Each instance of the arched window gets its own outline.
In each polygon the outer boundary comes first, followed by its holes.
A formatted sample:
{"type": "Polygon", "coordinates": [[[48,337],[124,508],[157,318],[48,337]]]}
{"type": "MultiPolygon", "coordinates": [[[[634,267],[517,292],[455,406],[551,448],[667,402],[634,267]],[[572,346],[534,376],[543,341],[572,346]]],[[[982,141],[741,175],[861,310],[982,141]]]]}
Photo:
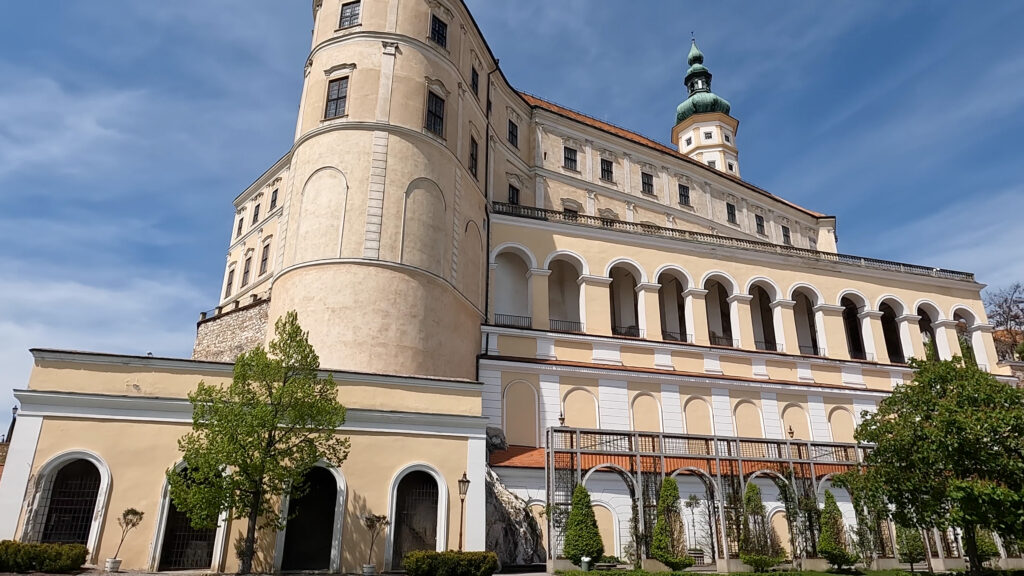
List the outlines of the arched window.
{"type": "Polygon", "coordinates": [[[904,364],[906,360],[904,353],[900,330],[897,320],[898,316],[902,313],[902,308],[897,312],[892,305],[888,301],[880,303],[879,311],[882,312],[881,323],[886,349],[890,363],[899,364],[904,364]]]}
{"type": "Polygon", "coordinates": [[[818,356],[824,354],[820,348],[814,309],[816,298],[809,296],[807,290],[799,289],[794,292],[793,300],[795,301],[794,312],[799,349],[801,354],[818,356]]]}
{"type": "Polygon", "coordinates": [[[584,327],[581,320],[579,279],[582,271],[573,263],[567,260],[559,258],[552,261],[549,266],[551,273],[548,279],[548,297],[550,324],[550,329],[554,331],[569,332],[583,332],[584,327]]]}
{"type": "Polygon", "coordinates": [[[703,286],[707,293],[705,298],[709,341],[712,345],[733,347],[737,345],[733,335],[730,305],[728,299],[732,292],[723,283],[715,279],[708,279],[703,286]]]}
{"type": "Polygon", "coordinates": [[[842,314],[847,342],[848,352],[851,358],[857,360],[866,360],[867,358],[859,315],[864,306],[863,302],[859,303],[855,302],[851,296],[846,296],[842,298],[840,303],[843,308],[842,314]]]}
{"type": "Polygon", "coordinates": [[[962,308],[960,308],[954,311],[953,319],[956,323],[956,331],[961,351],[961,355],[964,359],[966,363],[977,365],[978,361],[976,351],[973,344],[971,331],[970,329],[975,325],[976,321],[974,316],[962,308]]]}
{"type": "Polygon", "coordinates": [[[688,342],[692,340],[692,335],[687,334],[687,329],[684,293],[687,288],[686,278],[671,272],[664,272],[658,277],[659,289],[659,306],[663,340],[682,342],[688,342]]]}
{"type": "Polygon", "coordinates": [[[63,465],[56,473],[52,481],[46,484],[40,502],[45,512],[39,543],[74,543],[88,545],[101,483],[100,472],[92,462],[84,459],[75,459],[63,465]]]}
{"type": "Polygon", "coordinates": [[[938,354],[936,340],[936,333],[933,324],[939,320],[938,312],[929,306],[922,305],[917,308],[917,314],[920,318],[918,325],[921,335],[926,356],[930,358],[938,358],[938,354]]]}
{"type": "Polygon", "coordinates": [[[619,336],[642,337],[639,324],[638,303],[638,296],[636,290],[639,280],[635,273],[624,266],[616,266],[611,269],[610,274],[612,281],[610,287],[612,333],[619,336]]]}
{"type": "Polygon", "coordinates": [[[418,550],[437,551],[438,538],[439,488],[434,476],[424,470],[415,470],[408,473],[400,480],[395,493],[395,498],[392,533],[393,537],[391,566],[395,568],[400,567],[406,554],[418,550]]]}
{"type": "Polygon", "coordinates": [[[758,284],[752,287],[750,294],[752,298],[750,305],[751,315],[756,349],[767,351],[778,351],[777,341],[774,324],[774,316],[770,305],[775,299],[765,288],[758,284]]]}
{"type": "Polygon", "coordinates": [[[493,284],[494,296],[494,325],[521,328],[532,328],[532,321],[530,307],[528,274],[529,267],[522,257],[512,251],[505,251],[495,256],[495,267],[493,284]]]}

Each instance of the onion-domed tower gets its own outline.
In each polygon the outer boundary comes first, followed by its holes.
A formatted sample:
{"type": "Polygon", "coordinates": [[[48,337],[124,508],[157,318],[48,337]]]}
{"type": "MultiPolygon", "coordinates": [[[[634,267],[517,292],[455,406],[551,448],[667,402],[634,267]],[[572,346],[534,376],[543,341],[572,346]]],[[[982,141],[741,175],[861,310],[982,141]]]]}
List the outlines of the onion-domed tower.
{"type": "Polygon", "coordinates": [[[704,65],[704,56],[693,39],[687,61],[689,66],[685,78],[685,84],[688,90],[688,98],[677,107],[676,124],[672,132],[672,140],[681,152],[716,169],[736,176],[740,175],[736,137],[739,121],[730,116],[731,106],[729,102],[711,91],[712,74],[704,65]]]}

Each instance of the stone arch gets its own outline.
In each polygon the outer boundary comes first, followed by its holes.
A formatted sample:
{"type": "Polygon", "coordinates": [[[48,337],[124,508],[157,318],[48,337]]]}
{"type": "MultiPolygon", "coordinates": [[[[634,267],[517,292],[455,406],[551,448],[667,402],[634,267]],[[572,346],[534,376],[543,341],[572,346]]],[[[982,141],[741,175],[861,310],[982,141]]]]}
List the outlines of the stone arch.
{"type": "Polygon", "coordinates": [[[956,323],[955,329],[958,337],[961,354],[966,362],[987,367],[988,361],[985,345],[981,331],[976,329],[981,323],[978,315],[965,305],[957,304],[950,309],[950,316],[956,323]]]}
{"type": "Polygon", "coordinates": [[[349,185],[344,172],[334,167],[322,167],[313,172],[303,185],[297,210],[296,240],[293,244],[293,264],[309,262],[340,257],[345,228],[349,185]]]}
{"type": "MultiPolygon", "coordinates": [[[[396,568],[394,560],[396,553],[408,552],[408,542],[395,542],[400,538],[404,538],[403,531],[405,527],[398,518],[399,508],[407,508],[410,503],[399,502],[401,483],[408,478],[412,481],[421,481],[425,478],[422,473],[433,479],[437,487],[436,510],[436,523],[434,535],[435,551],[442,552],[447,549],[449,497],[447,483],[443,475],[432,465],[424,463],[414,463],[406,466],[397,472],[391,481],[389,493],[389,518],[393,520],[388,529],[386,541],[385,560],[386,569],[390,570],[396,568]]],[[[430,536],[429,531],[420,534],[429,545],[430,536]]]]}
{"type": "Polygon", "coordinates": [[[662,331],[661,338],[668,341],[691,342],[693,338],[693,329],[692,310],[687,314],[685,298],[683,294],[694,286],[692,278],[688,272],[678,266],[667,264],[660,267],[653,276],[654,280],[659,286],[659,312],[662,331]]]}
{"type": "Polygon", "coordinates": [[[609,287],[611,329],[613,334],[618,336],[639,337],[644,337],[645,320],[641,306],[641,300],[637,292],[637,287],[641,284],[646,282],[646,276],[641,267],[632,260],[621,258],[610,263],[605,274],[612,280],[609,287]]]}
{"type": "Polygon", "coordinates": [[[585,260],[576,253],[569,251],[557,251],[548,255],[543,266],[552,273],[548,278],[548,304],[550,327],[551,331],[574,332],[583,332],[583,311],[586,307],[579,281],[582,276],[588,274],[589,270],[585,260]]]}
{"type": "Polygon", "coordinates": [[[696,435],[715,435],[715,426],[713,414],[710,404],[707,399],[701,396],[690,396],[684,404],[683,408],[684,420],[684,426],[687,434],[696,435]]]}
{"type": "Polygon", "coordinates": [[[580,275],[590,275],[589,266],[585,258],[576,252],[569,250],[556,250],[548,255],[544,263],[544,268],[549,270],[551,265],[554,261],[559,260],[568,262],[574,266],[580,275]]]}
{"type": "Polygon", "coordinates": [[[648,392],[639,392],[633,396],[630,402],[630,417],[631,429],[635,431],[652,432],[656,432],[660,433],[664,430],[663,425],[663,415],[661,403],[654,395],[648,392]],[[652,426],[647,421],[652,419],[650,413],[653,409],[656,419],[656,426],[652,426]],[[648,399],[653,402],[653,406],[649,401],[645,400],[641,403],[641,399],[648,399]],[[642,427],[638,427],[638,421],[640,421],[642,427]],[[641,404],[639,408],[638,413],[638,404],[641,404]]]}
{"type": "Polygon", "coordinates": [[[639,263],[629,258],[621,257],[623,258],[617,258],[609,262],[605,269],[604,276],[611,277],[612,268],[621,267],[627,269],[634,277],[637,283],[644,283],[648,282],[648,278],[644,269],[639,263]]]}
{"type": "Polygon", "coordinates": [[[800,354],[817,356],[824,355],[823,347],[825,343],[823,322],[815,308],[826,301],[818,290],[810,284],[802,283],[797,283],[790,288],[789,297],[794,303],[793,311],[799,349],[800,354]]]}
{"type": "Polygon", "coordinates": [[[864,336],[864,324],[860,315],[867,310],[869,304],[867,299],[856,290],[849,289],[840,293],[838,303],[843,309],[842,316],[847,343],[848,352],[850,357],[855,360],[868,360],[867,353],[866,340],[864,336]]]}
{"type": "MultiPolygon", "coordinates": [[[[164,548],[167,537],[168,524],[172,522],[176,524],[187,524],[187,516],[177,509],[170,497],[170,489],[169,482],[165,476],[163,483],[155,533],[149,561],[150,571],[155,572],[162,570],[164,548]]],[[[221,513],[218,519],[218,524],[213,533],[209,570],[219,573],[226,543],[228,519],[226,513],[221,513]]],[[[180,460],[173,464],[172,469],[179,472],[187,468],[187,462],[180,460]]],[[[198,536],[197,531],[193,531],[192,537],[198,536]]],[[[275,562],[281,555],[275,554],[275,562]]]]}
{"type": "Polygon", "coordinates": [[[733,312],[732,296],[737,294],[738,285],[734,279],[725,272],[713,271],[704,275],[701,282],[701,288],[707,291],[705,298],[705,309],[708,333],[708,340],[710,344],[719,346],[736,347],[738,332],[733,312]]]}
{"type": "Polygon", "coordinates": [[[513,252],[523,259],[527,266],[531,269],[537,269],[537,260],[533,253],[525,246],[519,243],[513,242],[505,242],[494,248],[491,252],[489,259],[489,264],[494,265],[497,257],[503,253],[509,252],[513,252]]]}
{"type": "Polygon", "coordinates": [[[737,437],[760,438],[764,438],[765,434],[762,411],[756,403],[748,399],[744,399],[737,402],[733,408],[733,413],[734,427],[737,437]]]}
{"type": "Polygon", "coordinates": [[[532,383],[521,379],[510,382],[505,388],[502,395],[502,412],[503,426],[508,444],[535,447],[540,446],[539,405],[539,393],[532,383]],[[515,422],[510,422],[508,414],[516,414],[515,422]]]}
{"type": "Polygon", "coordinates": [[[893,296],[884,296],[877,302],[877,309],[882,314],[880,319],[885,348],[890,363],[901,364],[906,362],[907,350],[913,351],[909,342],[905,340],[900,327],[898,319],[906,314],[906,307],[901,300],[893,296]]]}
{"type": "Polygon", "coordinates": [[[842,299],[847,298],[854,302],[862,311],[867,309],[869,306],[869,299],[856,289],[846,289],[841,291],[836,302],[838,305],[842,305],[842,299]]]}
{"type": "Polygon", "coordinates": [[[781,315],[776,319],[776,309],[771,305],[780,298],[781,292],[777,285],[769,279],[764,277],[753,277],[746,286],[746,293],[751,296],[750,311],[755,348],[759,350],[776,352],[780,349],[778,342],[780,334],[777,328],[782,328],[782,319],[781,315]]]}
{"type": "Polygon", "coordinates": [[[673,264],[664,264],[657,269],[652,277],[656,280],[664,274],[668,274],[674,277],[682,283],[685,289],[688,289],[696,286],[696,285],[692,276],[689,272],[680,266],[673,264]]]}
{"type": "Polygon", "coordinates": [[[726,289],[728,297],[738,293],[739,283],[730,275],[723,271],[713,270],[705,273],[701,280],[700,285],[702,288],[706,289],[708,282],[713,280],[721,284],[726,289]]]}
{"type": "Polygon", "coordinates": [[[404,195],[401,248],[401,263],[422,269],[441,277],[445,277],[448,248],[451,244],[450,237],[452,227],[449,218],[448,199],[438,184],[428,178],[417,178],[410,183],[404,195]]]}
{"type": "Polygon", "coordinates": [[[750,294],[752,289],[756,286],[761,286],[773,301],[780,299],[782,296],[783,292],[775,282],[769,278],[762,276],[756,276],[749,279],[746,285],[745,292],[746,294],[750,294]]]}
{"type": "Polygon", "coordinates": [[[524,328],[531,328],[532,297],[529,284],[530,262],[522,257],[518,251],[506,250],[494,256],[492,277],[495,324],[524,328]]]}
{"type": "Polygon", "coordinates": [[[817,306],[826,302],[825,298],[819,290],[811,284],[802,282],[798,282],[789,287],[788,293],[791,300],[795,300],[798,291],[803,292],[809,295],[808,298],[813,305],[817,306]]]}
{"type": "Polygon", "coordinates": [[[621,548],[620,540],[621,540],[619,527],[620,521],[618,514],[613,506],[609,503],[601,499],[592,499],[592,508],[599,508],[606,511],[610,518],[605,521],[595,509],[595,517],[605,550],[604,554],[616,556],[620,554],[621,548]],[[610,528],[610,534],[606,533],[610,528]]]}
{"type": "MultiPolygon", "coordinates": [[[[341,569],[341,545],[343,534],[345,510],[347,498],[347,482],[341,470],[326,461],[322,460],[314,465],[313,469],[322,470],[329,474],[334,483],[333,514],[331,527],[329,564],[328,569],[330,573],[338,573],[341,569]]],[[[283,530],[278,531],[275,546],[274,569],[279,573],[282,569],[290,521],[283,530]]],[[[290,494],[283,494],[281,500],[281,508],[290,512],[291,498],[290,494]]],[[[312,570],[316,568],[308,568],[312,570]]]]}
{"type": "Polygon", "coordinates": [[[908,309],[904,302],[898,296],[887,294],[877,298],[875,309],[879,309],[883,303],[888,303],[893,309],[898,316],[901,316],[908,313],[908,309]]]}
{"type": "Polygon", "coordinates": [[[561,404],[562,416],[565,418],[566,426],[578,428],[600,428],[600,417],[598,399],[591,390],[583,387],[571,387],[562,397],[561,404]],[[577,415],[575,410],[585,409],[589,412],[591,404],[593,409],[591,413],[594,419],[584,418],[582,413],[577,415]],[[584,394],[589,396],[589,402],[585,401],[584,394]],[[589,426],[592,420],[594,426],[589,426]],[[573,409],[571,412],[569,408],[573,409]]]}
{"type": "Polygon", "coordinates": [[[945,319],[946,317],[939,306],[934,301],[927,299],[919,299],[914,305],[914,309],[917,314],[921,314],[919,311],[923,310],[929,314],[933,322],[937,322],[945,319]]]}

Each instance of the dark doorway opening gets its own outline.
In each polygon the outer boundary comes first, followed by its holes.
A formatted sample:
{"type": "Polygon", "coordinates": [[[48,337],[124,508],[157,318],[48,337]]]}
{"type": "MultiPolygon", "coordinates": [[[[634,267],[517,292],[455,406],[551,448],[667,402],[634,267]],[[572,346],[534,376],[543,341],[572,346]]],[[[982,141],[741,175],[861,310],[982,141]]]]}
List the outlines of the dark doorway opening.
{"type": "Polygon", "coordinates": [[[329,570],[330,566],[337,496],[337,483],[331,472],[323,467],[314,467],[307,472],[304,482],[305,493],[289,499],[288,511],[281,569],[283,571],[300,571],[329,570]]]}

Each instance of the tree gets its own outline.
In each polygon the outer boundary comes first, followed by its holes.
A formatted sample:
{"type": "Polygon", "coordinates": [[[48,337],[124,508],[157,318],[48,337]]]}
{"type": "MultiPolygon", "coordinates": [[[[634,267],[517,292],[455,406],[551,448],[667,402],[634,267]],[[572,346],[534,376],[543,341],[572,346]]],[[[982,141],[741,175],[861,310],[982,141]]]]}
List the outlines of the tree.
{"type": "Polygon", "coordinates": [[[999,332],[999,336],[996,340],[997,349],[1001,358],[1007,358],[1012,360],[1015,350],[1019,358],[1024,358],[1020,348],[1024,342],[1024,283],[1017,282],[993,292],[988,293],[985,298],[985,306],[989,321],[999,332]]]}
{"type": "Polygon", "coordinates": [[[594,559],[602,558],[604,552],[603,543],[597,525],[589,493],[583,485],[576,485],[573,494],[570,512],[566,524],[563,549],[564,556],[577,566],[581,565],[581,557],[587,557],[594,559]]]}
{"type": "Polygon", "coordinates": [[[977,555],[980,563],[984,563],[1000,556],[999,550],[991,531],[983,528],[978,527],[976,530],[976,537],[978,550],[977,555]]]}
{"type": "Polygon", "coordinates": [[[259,347],[238,357],[235,364],[233,381],[227,387],[208,385],[201,381],[189,398],[193,408],[193,430],[177,442],[188,468],[168,471],[171,498],[187,514],[196,528],[216,526],[220,514],[229,510],[235,519],[248,519],[247,531],[238,546],[241,574],[251,573],[258,529],[281,529],[287,518],[273,505],[277,498],[289,490],[293,498],[307,490],[303,481],[308,470],[322,460],[339,467],[348,455],[349,441],[336,433],[344,422],[346,411],[338,400],[337,386],[331,377],[319,378],[319,359],[300,326],[295,312],[289,312],[275,323],[275,338],[269,345],[269,351],[259,347]]]}
{"type": "Polygon", "coordinates": [[[821,515],[821,525],[817,548],[818,553],[836,569],[841,570],[847,566],[852,567],[859,559],[856,555],[847,551],[843,518],[834,496],[830,491],[826,490],[824,506],[821,515]]]}
{"type": "Polygon", "coordinates": [[[967,366],[961,358],[948,361],[912,361],[911,365],[916,371],[913,381],[898,388],[880,404],[878,413],[867,415],[857,431],[856,440],[876,445],[865,457],[865,481],[882,494],[891,507],[897,523],[913,526],[958,526],[964,530],[964,541],[972,573],[981,572],[975,527],[987,526],[1001,533],[1018,534],[1024,533],[1024,392],[998,380],[974,366],[967,366]]]}
{"type": "Polygon", "coordinates": [[[900,562],[910,564],[913,573],[915,564],[923,562],[927,559],[927,554],[923,538],[920,529],[915,527],[906,527],[902,525],[897,525],[896,530],[896,541],[898,552],[900,562]]]}
{"type": "Polygon", "coordinates": [[[783,562],[786,556],[781,546],[778,535],[770,524],[760,489],[754,482],[750,480],[744,492],[743,503],[743,521],[741,529],[740,550],[740,559],[757,572],[765,572],[770,568],[783,562]]]}
{"type": "Polygon", "coordinates": [[[675,571],[683,570],[693,565],[695,561],[686,554],[685,529],[680,512],[680,498],[677,484],[674,478],[668,477],[663,480],[657,502],[657,517],[652,539],[651,552],[652,557],[675,571]]]}

